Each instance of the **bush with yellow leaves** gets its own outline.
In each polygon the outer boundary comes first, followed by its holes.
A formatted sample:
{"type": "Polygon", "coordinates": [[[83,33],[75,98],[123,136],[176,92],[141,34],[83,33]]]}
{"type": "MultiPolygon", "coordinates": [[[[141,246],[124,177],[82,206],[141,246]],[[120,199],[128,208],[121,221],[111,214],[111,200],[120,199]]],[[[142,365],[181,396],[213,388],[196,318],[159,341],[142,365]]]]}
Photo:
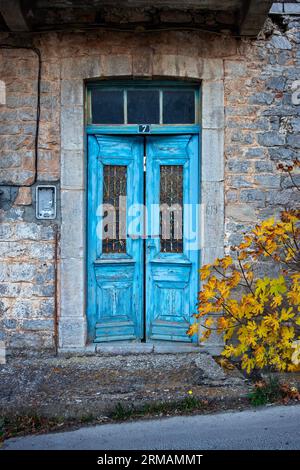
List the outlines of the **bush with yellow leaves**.
{"type": "Polygon", "coordinates": [[[299,370],[300,360],[300,210],[290,210],[282,213],[280,220],[269,219],[256,226],[244,239],[238,247],[232,248],[234,254],[217,260],[212,264],[203,266],[199,273],[203,284],[198,297],[198,307],[195,316],[196,320],[187,331],[190,336],[198,333],[199,329],[203,332],[200,341],[206,341],[214,330],[224,336],[225,344],[222,354],[227,358],[238,358],[241,362],[241,366],[249,373],[254,369],[269,367],[282,371],[290,371],[299,370]],[[271,261],[274,268],[274,277],[255,278],[256,268],[262,260],[271,261]]]}

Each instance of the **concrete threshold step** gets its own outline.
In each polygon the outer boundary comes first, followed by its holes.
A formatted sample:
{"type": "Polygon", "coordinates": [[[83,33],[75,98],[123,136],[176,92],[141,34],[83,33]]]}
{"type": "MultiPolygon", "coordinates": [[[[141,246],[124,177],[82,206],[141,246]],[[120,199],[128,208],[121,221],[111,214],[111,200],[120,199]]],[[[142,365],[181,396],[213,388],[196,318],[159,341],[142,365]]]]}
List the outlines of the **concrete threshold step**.
{"type": "Polygon", "coordinates": [[[132,355],[147,354],[169,354],[192,353],[208,353],[207,349],[195,344],[190,343],[154,342],[145,343],[131,342],[108,342],[104,343],[95,343],[87,345],[85,348],[79,349],[75,348],[61,349],[58,355],[90,356],[98,355],[103,356],[132,355]]]}

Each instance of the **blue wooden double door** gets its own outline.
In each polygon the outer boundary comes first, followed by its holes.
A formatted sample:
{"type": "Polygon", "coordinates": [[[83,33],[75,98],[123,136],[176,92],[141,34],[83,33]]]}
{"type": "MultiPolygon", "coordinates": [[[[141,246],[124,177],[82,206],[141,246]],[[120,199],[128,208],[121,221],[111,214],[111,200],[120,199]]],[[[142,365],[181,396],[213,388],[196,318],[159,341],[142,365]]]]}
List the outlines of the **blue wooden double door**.
{"type": "Polygon", "coordinates": [[[88,246],[87,267],[88,284],[87,295],[87,313],[89,337],[96,342],[127,340],[149,341],[162,340],[187,342],[191,341],[186,332],[192,320],[197,300],[198,245],[197,241],[199,230],[198,224],[199,166],[199,143],[197,133],[176,135],[88,135],[88,219],[87,242],[88,246]]]}

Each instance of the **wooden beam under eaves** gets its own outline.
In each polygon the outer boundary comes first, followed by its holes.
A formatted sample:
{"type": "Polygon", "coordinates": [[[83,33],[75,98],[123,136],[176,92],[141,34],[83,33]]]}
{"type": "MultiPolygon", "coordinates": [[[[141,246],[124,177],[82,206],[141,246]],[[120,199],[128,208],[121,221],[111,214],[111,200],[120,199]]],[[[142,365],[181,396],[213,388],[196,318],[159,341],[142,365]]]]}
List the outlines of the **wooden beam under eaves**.
{"type": "Polygon", "coordinates": [[[269,0],[250,0],[243,2],[245,5],[241,13],[240,20],[239,31],[241,35],[250,36],[257,36],[261,30],[267,18],[273,3],[273,1],[269,0]]]}
{"type": "Polygon", "coordinates": [[[22,9],[21,0],[0,0],[0,12],[6,24],[10,31],[15,32],[29,31],[30,29],[28,25],[22,9]]]}

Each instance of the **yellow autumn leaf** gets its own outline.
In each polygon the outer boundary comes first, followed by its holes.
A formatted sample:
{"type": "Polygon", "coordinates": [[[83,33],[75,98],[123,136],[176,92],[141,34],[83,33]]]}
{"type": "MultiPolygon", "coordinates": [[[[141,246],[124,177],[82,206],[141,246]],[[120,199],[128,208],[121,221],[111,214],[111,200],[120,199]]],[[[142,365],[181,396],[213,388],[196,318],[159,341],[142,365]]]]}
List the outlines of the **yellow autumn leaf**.
{"type": "Polygon", "coordinates": [[[227,370],[231,370],[235,369],[234,363],[233,365],[227,358],[218,358],[217,361],[220,366],[224,369],[227,370]]]}
{"type": "Polygon", "coordinates": [[[216,320],[212,317],[208,317],[205,321],[204,323],[205,327],[209,328],[213,326],[215,321],[216,320]]]}
{"type": "Polygon", "coordinates": [[[198,333],[199,325],[197,322],[195,322],[191,324],[187,332],[187,335],[192,336],[198,333]]]}
{"type": "Polygon", "coordinates": [[[241,261],[246,259],[248,255],[245,251],[241,251],[238,256],[238,260],[239,260],[241,261]]]}
{"type": "Polygon", "coordinates": [[[280,321],[287,321],[293,318],[294,318],[295,314],[294,315],[293,309],[291,306],[289,309],[283,308],[281,311],[280,321]]]}
{"type": "Polygon", "coordinates": [[[282,302],[283,298],[281,295],[275,295],[271,303],[271,306],[274,307],[280,306],[282,302]]]}
{"type": "Polygon", "coordinates": [[[205,280],[210,276],[212,267],[210,264],[205,264],[207,265],[203,265],[200,270],[200,276],[201,280],[205,280]]]}
{"type": "Polygon", "coordinates": [[[222,268],[225,270],[230,266],[233,264],[233,259],[229,256],[227,256],[222,259],[220,265],[221,263],[222,268]]]}

